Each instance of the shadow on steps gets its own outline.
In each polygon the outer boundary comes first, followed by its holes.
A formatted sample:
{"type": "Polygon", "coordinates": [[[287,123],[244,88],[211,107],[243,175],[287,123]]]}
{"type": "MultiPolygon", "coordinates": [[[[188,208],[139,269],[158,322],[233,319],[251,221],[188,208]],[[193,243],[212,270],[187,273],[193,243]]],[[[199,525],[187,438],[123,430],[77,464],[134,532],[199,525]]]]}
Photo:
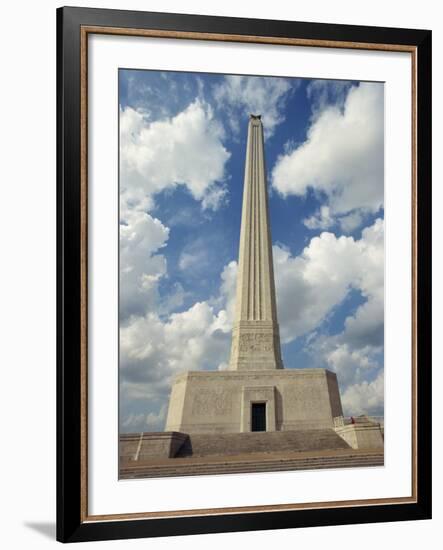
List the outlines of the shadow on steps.
{"type": "Polygon", "coordinates": [[[182,446],[176,454],[176,458],[212,456],[241,455],[240,454],[261,452],[308,451],[327,450],[350,449],[349,445],[332,429],[317,429],[271,432],[256,432],[221,434],[190,434],[182,446]]]}

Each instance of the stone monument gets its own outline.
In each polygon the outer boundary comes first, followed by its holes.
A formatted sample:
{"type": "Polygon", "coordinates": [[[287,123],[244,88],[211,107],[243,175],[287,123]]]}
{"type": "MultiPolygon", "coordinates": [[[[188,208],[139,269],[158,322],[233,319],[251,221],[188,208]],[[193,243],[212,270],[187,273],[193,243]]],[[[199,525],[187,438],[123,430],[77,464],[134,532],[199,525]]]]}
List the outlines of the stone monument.
{"type": "Polygon", "coordinates": [[[173,380],[165,432],[143,432],[139,434],[122,434],[120,438],[121,478],[259,471],[280,469],[366,466],[383,464],[383,435],[379,424],[366,417],[359,417],[358,421],[344,418],[336,374],[326,369],[285,369],[282,362],[277,314],[264,151],[263,127],[260,115],[250,115],[246,156],[237,282],[236,305],[229,368],[223,371],[191,371],[180,374],[173,380]],[[213,456],[235,455],[233,460],[215,463],[203,461],[213,456]],[[276,459],[268,457],[275,452],[276,459]],[[257,458],[266,455],[266,459],[257,458]]]}
{"type": "Polygon", "coordinates": [[[250,115],[246,155],[237,282],[236,305],[229,369],[224,371],[191,371],[178,375],[173,382],[165,431],[191,433],[233,433],[257,431],[273,432],[300,429],[334,428],[334,418],[342,416],[342,409],[336,374],[325,369],[284,369],[281,357],[279,330],[277,315],[264,150],[263,126],[260,115],[250,115]]]}

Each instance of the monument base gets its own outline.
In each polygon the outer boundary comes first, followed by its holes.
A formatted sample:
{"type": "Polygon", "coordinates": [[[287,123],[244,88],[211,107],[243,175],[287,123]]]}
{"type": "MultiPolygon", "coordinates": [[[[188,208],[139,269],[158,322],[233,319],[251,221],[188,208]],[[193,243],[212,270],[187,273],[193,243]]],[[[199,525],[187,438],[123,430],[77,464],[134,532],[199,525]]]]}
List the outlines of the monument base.
{"type": "Polygon", "coordinates": [[[256,431],[264,431],[268,432],[307,429],[334,428],[334,418],[343,415],[336,375],[332,372],[325,369],[286,369],[282,370],[239,371],[190,371],[177,376],[172,387],[165,430],[193,434],[236,433],[256,431]]]}
{"type": "Polygon", "coordinates": [[[342,417],[335,419],[335,431],[352,449],[383,449],[384,445],[384,434],[379,423],[371,421],[367,416],[364,415],[356,418],[350,423],[346,423],[342,417]]]}

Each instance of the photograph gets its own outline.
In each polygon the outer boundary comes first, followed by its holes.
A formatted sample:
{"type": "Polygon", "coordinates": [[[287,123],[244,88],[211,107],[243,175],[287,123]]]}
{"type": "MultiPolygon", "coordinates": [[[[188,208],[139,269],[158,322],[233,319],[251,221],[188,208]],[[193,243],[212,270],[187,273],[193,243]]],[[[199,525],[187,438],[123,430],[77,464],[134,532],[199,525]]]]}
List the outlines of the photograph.
{"type": "Polygon", "coordinates": [[[347,468],[371,468],[384,466],[384,123],[385,84],[381,82],[118,68],[119,185],[119,316],[119,479],[347,468]]]}

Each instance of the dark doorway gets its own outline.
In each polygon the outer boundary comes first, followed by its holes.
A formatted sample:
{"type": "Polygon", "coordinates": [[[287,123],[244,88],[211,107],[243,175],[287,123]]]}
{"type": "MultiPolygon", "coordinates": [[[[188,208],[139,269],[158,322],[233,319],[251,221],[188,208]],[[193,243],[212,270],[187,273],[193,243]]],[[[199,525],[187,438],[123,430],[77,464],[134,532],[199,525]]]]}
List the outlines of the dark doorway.
{"type": "Polygon", "coordinates": [[[266,403],[252,403],[252,422],[251,431],[266,431],[266,403]]]}

